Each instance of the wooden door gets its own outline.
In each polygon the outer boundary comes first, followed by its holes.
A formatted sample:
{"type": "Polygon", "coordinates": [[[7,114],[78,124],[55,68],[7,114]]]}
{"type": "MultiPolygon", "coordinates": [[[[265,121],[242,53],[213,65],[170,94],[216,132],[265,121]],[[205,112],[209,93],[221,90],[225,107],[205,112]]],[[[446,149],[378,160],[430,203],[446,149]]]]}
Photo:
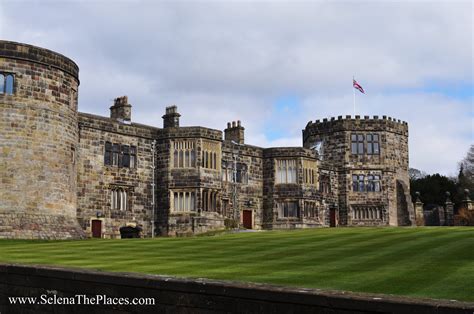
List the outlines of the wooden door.
{"type": "Polygon", "coordinates": [[[101,238],[102,232],[101,228],[102,224],[102,221],[100,220],[92,220],[92,237],[95,238],[101,238]]]}
{"type": "Polygon", "coordinates": [[[250,210],[243,210],[243,227],[247,229],[252,229],[252,211],[250,210]]]}
{"type": "Polygon", "coordinates": [[[336,210],[333,208],[331,208],[330,211],[330,227],[335,227],[336,225],[336,210]]]}

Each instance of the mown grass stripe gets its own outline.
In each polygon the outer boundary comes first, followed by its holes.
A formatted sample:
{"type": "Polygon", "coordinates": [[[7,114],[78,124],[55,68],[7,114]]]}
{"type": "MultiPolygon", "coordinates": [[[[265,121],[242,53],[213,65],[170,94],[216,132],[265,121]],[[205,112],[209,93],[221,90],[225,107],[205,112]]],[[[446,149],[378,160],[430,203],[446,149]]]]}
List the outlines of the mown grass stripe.
{"type": "Polygon", "coordinates": [[[474,301],[473,285],[474,279],[474,228],[348,228],[314,229],[252,233],[228,234],[209,237],[111,240],[52,241],[0,240],[0,261],[7,262],[51,264],[115,271],[129,271],[180,276],[247,281],[319,288],[339,289],[366,292],[373,292],[474,301]]]}

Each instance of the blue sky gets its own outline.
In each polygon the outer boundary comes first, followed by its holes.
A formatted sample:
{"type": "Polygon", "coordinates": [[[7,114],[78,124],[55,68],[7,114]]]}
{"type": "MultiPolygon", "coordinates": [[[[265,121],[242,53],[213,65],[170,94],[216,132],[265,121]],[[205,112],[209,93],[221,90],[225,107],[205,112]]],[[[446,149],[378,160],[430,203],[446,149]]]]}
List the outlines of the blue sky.
{"type": "Polygon", "coordinates": [[[223,130],[228,121],[241,120],[246,130],[246,143],[261,146],[301,146],[301,131],[309,120],[352,114],[352,75],[363,86],[367,95],[357,94],[357,115],[385,115],[407,121],[410,129],[410,166],[427,172],[455,175],[460,161],[474,142],[473,73],[473,5],[471,1],[301,1],[125,1],[15,1],[3,0],[0,4],[0,38],[33,44],[59,52],[73,59],[80,67],[79,111],[109,116],[108,109],[116,96],[128,95],[133,108],[132,120],[160,127],[165,106],[176,104],[182,116],[181,125],[200,125],[223,130]]]}

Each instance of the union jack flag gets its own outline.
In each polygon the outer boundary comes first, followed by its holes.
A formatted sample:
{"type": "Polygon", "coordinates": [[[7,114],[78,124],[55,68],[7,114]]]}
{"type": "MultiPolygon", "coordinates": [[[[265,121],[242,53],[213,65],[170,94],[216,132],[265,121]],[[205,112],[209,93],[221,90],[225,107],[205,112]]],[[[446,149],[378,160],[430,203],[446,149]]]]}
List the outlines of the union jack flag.
{"type": "Polygon", "coordinates": [[[365,93],[365,92],[361,85],[358,84],[356,80],[353,79],[353,87],[358,90],[362,93],[366,94],[365,93]]]}

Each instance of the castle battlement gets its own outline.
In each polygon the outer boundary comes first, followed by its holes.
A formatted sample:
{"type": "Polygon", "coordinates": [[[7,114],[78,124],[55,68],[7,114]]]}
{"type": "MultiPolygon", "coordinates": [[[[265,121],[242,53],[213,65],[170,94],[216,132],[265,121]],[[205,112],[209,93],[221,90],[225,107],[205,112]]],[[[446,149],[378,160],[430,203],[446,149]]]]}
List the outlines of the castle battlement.
{"type": "Polygon", "coordinates": [[[407,122],[384,115],[381,117],[377,115],[371,116],[365,116],[355,115],[357,116],[345,115],[347,116],[342,116],[319,119],[314,121],[309,121],[303,131],[303,138],[305,141],[307,137],[315,133],[329,133],[345,131],[385,131],[400,134],[408,137],[408,124],[407,122]]]}
{"type": "Polygon", "coordinates": [[[396,119],[385,115],[381,118],[377,115],[375,115],[371,117],[366,115],[366,116],[355,115],[354,118],[350,115],[342,116],[342,115],[337,117],[324,118],[321,120],[317,120],[313,123],[312,119],[308,122],[307,127],[316,124],[325,124],[329,122],[345,120],[355,121],[359,120],[366,121],[378,121],[382,120],[391,121],[394,123],[402,124],[403,125],[407,125],[408,123],[399,119],[396,119]]]}

